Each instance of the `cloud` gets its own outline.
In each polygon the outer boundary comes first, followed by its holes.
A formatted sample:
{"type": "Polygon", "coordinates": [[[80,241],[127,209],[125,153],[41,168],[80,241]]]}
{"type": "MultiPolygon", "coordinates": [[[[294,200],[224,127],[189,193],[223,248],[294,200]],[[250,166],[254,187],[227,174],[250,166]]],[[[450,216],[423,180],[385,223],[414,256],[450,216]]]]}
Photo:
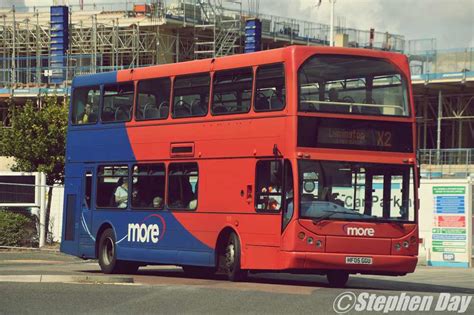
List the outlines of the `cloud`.
{"type": "MultiPolygon", "coordinates": [[[[436,38],[438,48],[455,48],[472,47],[474,43],[474,0],[336,0],[336,25],[367,31],[372,27],[378,32],[387,32],[405,36],[406,40],[436,38]]],[[[260,13],[264,13],[304,20],[325,24],[329,24],[330,14],[330,0],[322,0],[320,8],[316,6],[317,0],[260,0],[260,13]]],[[[0,7],[13,4],[18,5],[23,3],[29,6],[38,6],[51,5],[54,0],[0,0],[0,7]]],[[[101,3],[121,2],[116,0],[97,0],[101,3]]],[[[72,4],[77,4],[79,0],[68,0],[72,4]]],[[[249,1],[241,1],[245,4],[249,1]]]]}
{"type": "Polygon", "coordinates": [[[20,7],[25,6],[25,1],[23,0],[0,0],[0,8],[8,7],[12,7],[14,5],[20,7]]]}
{"type": "MultiPolygon", "coordinates": [[[[474,0],[336,0],[335,15],[343,18],[339,19],[341,26],[368,31],[371,27],[380,32],[388,32],[405,36],[406,40],[437,38],[437,48],[456,48],[472,46],[474,35],[474,0]]],[[[260,0],[260,11],[282,16],[308,20],[329,25],[330,15],[330,0],[322,0],[320,8],[316,6],[317,0],[298,0],[288,1],[260,0]]],[[[336,26],[339,21],[336,17],[336,26]]]]}

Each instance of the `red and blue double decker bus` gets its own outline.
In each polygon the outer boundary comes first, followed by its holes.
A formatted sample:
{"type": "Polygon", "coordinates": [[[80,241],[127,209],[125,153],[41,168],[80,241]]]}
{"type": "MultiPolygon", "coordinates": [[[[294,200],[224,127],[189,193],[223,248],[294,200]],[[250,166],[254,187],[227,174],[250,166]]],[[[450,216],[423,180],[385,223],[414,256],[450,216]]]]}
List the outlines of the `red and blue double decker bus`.
{"type": "Polygon", "coordinates": [[[407,58],[401,54],[361,49],[292,46],[263,52],[110,72],[76,77],[73,82],[66,155],[65,198],[61,252],[85,258],[97,258],[103,273],[134,273],[140,266],[158,264],[179,265],[188,273],[225,272],[230,280],[242,280],[248,272],[269,271],[303,272],[326,275],[331,286],[344,286],[350,274],[403,275],[414,271],[418,253],[417,196],[418,174],[415,149],[415,117],[407,58]]]}

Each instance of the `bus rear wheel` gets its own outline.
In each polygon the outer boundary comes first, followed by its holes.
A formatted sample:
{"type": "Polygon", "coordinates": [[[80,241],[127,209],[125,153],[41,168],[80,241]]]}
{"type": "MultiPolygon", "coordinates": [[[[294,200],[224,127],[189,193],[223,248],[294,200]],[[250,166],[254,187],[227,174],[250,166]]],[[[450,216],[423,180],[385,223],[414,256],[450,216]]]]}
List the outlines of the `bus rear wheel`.
{"type": "Polygon", "coordinates": [[[225,272],[229,280],[234,282],[241,281],[245,280],[248,274],[247,270],[241,270],[241,245],[239,239],[235,233],[231,232],[229,235],[226,247],[225,248],[224,257],[225,261],[224,266],[225,272]]]}
{"type": "Polygon", "coordinates": [[[99,240],[98,258],[99,262],[102,272],[106,274],[127,273],[131,274],[136,272],[139,268],[139,264],[134,262],[123,261],[117,260],[116,251],[116,243],[115,236],[113,230],[110,228],[104,231],[101,236],[99,240]]]}
{"type": "Polygon", "coordinates": [[[344,271],[334,270],[330,271],[329,270],[327,274],[327,278],[330,287],[339,288],[345,287],[346,284],[349,278],[349,273],[344,271]]]}

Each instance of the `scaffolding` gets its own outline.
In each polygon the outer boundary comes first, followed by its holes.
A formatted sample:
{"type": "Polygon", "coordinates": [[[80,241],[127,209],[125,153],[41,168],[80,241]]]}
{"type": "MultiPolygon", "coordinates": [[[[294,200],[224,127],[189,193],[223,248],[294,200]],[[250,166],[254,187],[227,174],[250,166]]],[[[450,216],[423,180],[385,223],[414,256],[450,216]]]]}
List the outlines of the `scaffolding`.
{"type": "MultiPolygon", "coordinates": [[[[290,44],[315,45],[328,45],[329,26],[323,24],[263,14],[259,14],[257,2],[248,4],[249,8],[245,11],[241,0],[155,0],[146,5],[146,11],[137,11],[133,2],[128,2],[122,5],[102,4],[69,7],[69,48],[64,60],[66,79],[61,86],[67,87],[75,75],[205,58],[210,58],[243,52],[243,29],[246,19],[258,15],[262,22],[263,49],[280,47],[290,44]]],[[[50,32],[50,18],[49,7],[38,7],[31,11],[12,8],[0,9],[0,89],[9,89],[51,86],[50,32]]],[[[353,29],[337,28],[335,32],[346,32],[351,40],[353,46],[362,47],[366,45],[369,32],[353,29]]],[[[382,42],[373,48],[382,49],[401,50],[404,36],[389,34],[391,39],[397,39],[392,46],[382,42]]],[[[376,33],[375,38],[386,38],[388,33],[376,33]]]]}
{"type": "MultiPolygon", "coordinates": [[[[146,3],[144,11],[136,10],[133,1],[122,4],[98,4],[69,7],[69,45],[64,62],[65,81],[59,85],[52,84],[50,79],[52,71],[50,54],[51,46],[49,7],[37,7],[32,12],[24,8],[0,8],[0,120],[6,123],[6,99],[12,97],[35,97],[50,89],[66,94],[72,79],[76,75],[223,56],[242,52],[245,20],[258,17],[262,24],[262,49],[283,47],[291,44],[306,45],[329,45],[330,25],[260,13],[258,0],[248,0],[245,7],[241,0],[153,0],[146,3]]],[[[435,38],[405,41],[403,36],[389,33],[347,28],[339,23],[334,33],[347,35],[349,47],[356,47],[403,52],[408,56],[411,68],[418,127],[419,148],[431,150],[474,148],[474,48],[451,50],[437,50],[435,38]]]]}

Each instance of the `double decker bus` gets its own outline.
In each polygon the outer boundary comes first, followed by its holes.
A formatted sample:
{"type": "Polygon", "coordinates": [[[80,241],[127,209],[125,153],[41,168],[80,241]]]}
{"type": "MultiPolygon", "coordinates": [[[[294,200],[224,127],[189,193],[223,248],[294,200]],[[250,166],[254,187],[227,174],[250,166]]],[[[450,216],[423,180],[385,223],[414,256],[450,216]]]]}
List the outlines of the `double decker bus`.
{"type": "Polygon", "coordinates": [[[417,263],[418,243],[417,211],[418,203],[418,173],[415,150],[415,119],[408,62],[402,54],[362,49],[293,46],[262,52],[125,70],[76,77],[73,81],[66,154],[65,197],[61,252],[85,258],[97,258],[103,273],[133,273],[143,265],[168,264],[182,266],[185,272],[205,274],[224,272],[231,281],[243,280],[249,272],[267,271],[303,272],[326,275],[331,286],[344,286],[350,274],[404,275],[413,272],[417,263]]]}

